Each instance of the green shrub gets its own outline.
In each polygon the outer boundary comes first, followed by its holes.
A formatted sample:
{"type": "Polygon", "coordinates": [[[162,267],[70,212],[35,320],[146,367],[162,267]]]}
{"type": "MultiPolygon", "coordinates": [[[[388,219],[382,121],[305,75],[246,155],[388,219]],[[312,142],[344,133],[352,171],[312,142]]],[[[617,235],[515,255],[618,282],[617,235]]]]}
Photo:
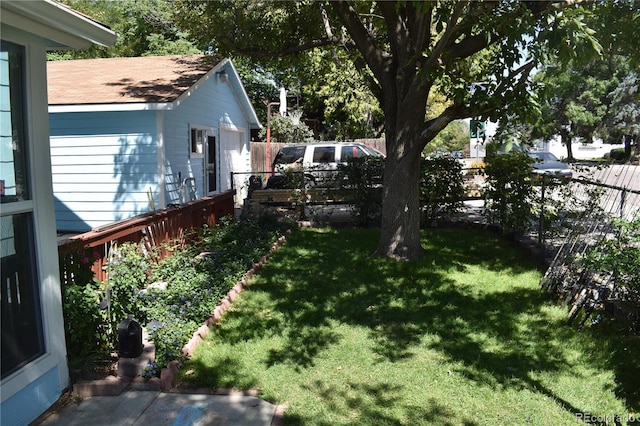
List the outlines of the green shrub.
{"type": "Polygon", "coordinates": [[[611,281],[615,286],[613,290],[616,296],[622,300],[634,302],[640,308],[640,216],[631,221],[620,219],[613,220],[611,230],[604,240],[590,248],[585,254],[580,257],[580,263],[588,269],[599,272],[605,276],[611,275],[611,281]]]}
{"type": "Polygon", "coordinates": [[[423,221],[428,225],[435,220],[454,215],[462,210],[463,204],[463,199],[465,194],[462,171],[462,165],[456,158],[441,156],[443,157],[426,158],[422,159],[421,164],[420,187],[420,198],[422,206],[423,221]]]}
{"type": "Polygon", "coordinates": [[[109,302],[108,313],[109,335],[114,348],[117,348],[118,340],[118,325],[131,314],[137,321],[144,321],[143,308],[138,302],[137,293],[146,287],[149,281],[148,277],[152,262],[151,257],[144,253],[140,245],[132,243],[124,243],[111,249],[109,260],[106,266],[107,274],[106,288],[109,302]]]}
{"type": "Polygon", "coordinates": [[[190,239],[191,243],[184,247],[164,247],[171,254],[158,262],[154,253],[145,252],[139,244],[125,243],[115,247],[106,266],[108,277],[107,282],[101,283],[95,280],[91,271],[93,260],[81,249],[72,250],[60,258],[61,281],[63,285],[63,304],[69,356],[75,359],[106,360],[117,347],[117,327],[130,313],[144,326],[148,327],[156,349],[156,363],[145,371],[145,377],[158,373],[171,360],[183,360],[182,348],[230,290],[260,258],[267,254],[274,243],[288,228],[289,224],[266,220],[251,222],[224,218],[214,227],[204,226],[190,239]],[[156,281],[166,283],[166,288],[148,285],[156,281]],[[100,302],[109,301],[108,309],[101,310],[100,302]]]}
{"type": "Polygon", "coordinates": [[[299,190],[311,185],[311,180],[309,176],[305,176],[305,174],[302,167],[291,167],[280,171],[283,178],[282,188],[288,189],[299,190]]]}
{"type": "Polygon", "coordinates": [[[203,227],[191,244],[183,249],[173,251],[173,255],[155,264],[152,275],[153,280],[166,282],[166,290],[153,289],[138,293],[138,303],[142,308],[146,322],[154,324],[150,331],[156,348],[156,364],[161,367],[173,360],[183,361],[182,348],[230,290],[260,258],[267,254],[274,243],[288,228],[288,224],[268,220],[250,221],[239,221],[227,216],[214,227],[203,227]]]}
{"type": "Polygon", "coordinates": [[[485,193],[485,213],[490,223],[495,223],[500,225],[505,233],[514,232],[524,232],[530,228],[534,219],[533,212],[534,204],[532,180],[532,165],[534,160],[525,153],[520,151],[513,151],[503,154],[495,154],[487,158],[485,170],[487,181],[485,193]]]}
{"type": "Polygon", "coordinates": [[[609,155],[609,159],[615,162],[624,162],[627,160],[627,156],[624,148],[618,148],[610,150],[609,155]]]}
{"type": "Polygon", "coordinates": [[[153,327],[149,330],[152,336],[155,347],[155,363],[159,368],[155,371],[158,376],[162,368],[167,366],[170,361],[177,360],[181,363],[185,361],[185,357],[182,351],[183,347],[189,340],[201,324],[191,321],[187,321],[174,313],[168,313],[163,322],[157,323],[157,326],[153,327]]]}
{"type": "MultiPolygon", "coordinates": [[[[298,143],[305,142],[309,142],[313,140],[313,131],[305,124],[300,122],[296,124],[290,117],[275,116],[271,118],[270,131],[271,142],[298,143]]],[[[266,140],[266,130],[264,127],[260,132],[259,136],[262,140],[266,140]]]]}
{"type": "Polygon", "coordinates": [[[348,188],[353,189],[352,212],[356,223],[360,225],[368,225],[374,223],[378,223],[380,219],[382,202],[382,186],[384,167],[384,158],[380,157],[367,156],[365,157],[358,157],[350,159],[346,164],[339,166],[340,177],[339,180],[343,188],[348,188]]]}
{"type": "Polygon", "coordinates": [[[105,313],[99,306],[105,295],[103,285],[94,278],[91,268],[96,256],[88,249],[80,246],[72,249],[60,256],[59,260],[62,296],[63,313],[67,351],[69,362],[72,366],[105,358],[109,354],[110,348],[108,344],[105,313]]]}

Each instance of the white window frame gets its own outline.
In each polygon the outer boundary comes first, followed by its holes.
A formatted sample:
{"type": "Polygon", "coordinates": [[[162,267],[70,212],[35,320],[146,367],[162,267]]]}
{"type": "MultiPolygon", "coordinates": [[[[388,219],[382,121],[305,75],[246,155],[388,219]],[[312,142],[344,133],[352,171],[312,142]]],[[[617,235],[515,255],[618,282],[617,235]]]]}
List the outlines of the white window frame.
{"type": "Polygon", "coordinates": [[[205,158],[205,146],[208,135],[210,131],[210,127],[190,124],[189,129],[189,150],[190,158],[205,158]],[[193,140],[194,132],[196,136],[196,141],[193,140]]]}
{"type": "Polygon", "coordinates": [[[35,380],[56,367],[60,384],[64,389],[69,383],[69,374],[66,359],[66,351],[60,289],[55,218],[50,212],[54,210],[51,175],[51,163],[49,155],[37,155],[36,153],[49,152],[49,120],[46,99],[46,47],[42,41],[15,31],[12,27],[3,25],[2,39],[25,47],[25,90],[27,94],[25,115],[26,125],[26,137],[29,142],[28,159],[30,173],[31,199],[2,205],[2,215],[7,216],[27,212],[33,213],[37,266],[37,275],[39,279],[45,353],[12,374],[1,380],[0,385],[2,389],[0,399],[3,403],[35,380]]]}

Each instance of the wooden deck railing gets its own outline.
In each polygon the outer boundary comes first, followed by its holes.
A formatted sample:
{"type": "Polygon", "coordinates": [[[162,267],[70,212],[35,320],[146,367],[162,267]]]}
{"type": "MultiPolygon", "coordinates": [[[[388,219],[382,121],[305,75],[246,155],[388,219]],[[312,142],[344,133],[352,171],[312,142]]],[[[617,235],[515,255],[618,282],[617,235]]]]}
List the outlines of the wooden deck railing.
{"type": "Polygon", "coordinates": [[[108,225],[69,238],[58,245],[59,256],[62,256],[70,250],[83,250],[87,253],[86,260],[93,262],[92,269],[95,278],[101,281],[106,280],[106,272],[104,268],[108,260],[110,248],[115,245],[127,242],[142,243],[149,252],[158,253],[160,258],[164,257],[167,253],[164,244],[171,242],[183,245],[188,243],[188,231],[205,225],[214,226],[220,217],[234,214],[234,201],[235,189],[217,195],[201,198],[176,207],[172,207],[108,225]]]}

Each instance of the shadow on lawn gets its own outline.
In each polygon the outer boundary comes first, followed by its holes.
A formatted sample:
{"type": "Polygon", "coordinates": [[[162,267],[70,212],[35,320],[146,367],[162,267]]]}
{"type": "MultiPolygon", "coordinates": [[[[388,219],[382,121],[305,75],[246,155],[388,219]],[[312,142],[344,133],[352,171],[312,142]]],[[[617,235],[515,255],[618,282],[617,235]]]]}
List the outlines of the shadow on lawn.
{"type": "MultiPolygon", "coordinates": [[[[314,246],[309,245],[304,233],[296,233],[290,245],[298,250],[280,255],[274,269],[266,268],[264,274],[269,292],[279,302],[278,311],[292,313],[288,319],[311,341],[316,330],[320,342],[333,343],[326,338],[325,318],[332,318],[345,323],[368,327],[377,345],[376,351],[381,357],[393,361],[412,356],[412,349],[427,332],[441,337],[432,347],[444,352],[453,360],[462,361],[461,373],[474,380],[489,384],[527,388],[554,398],[568,410],[575,413],[584,411],[559,398],[530,376],[530,371],[557,371],[571,369],[571,363],[565,358],[563,345],[576,331],[563,322],[547,316],[541,308],[547,301],[545,295],[537,289],[524,290],[520,288],[499,292],[473,293],[449,280],[447,271],[460,271],[472,265],[509,275],[517,275],[540,267],[535,261],[523,262],[519,248],[499,240],[498,236],[483,231],[458,241],[452,235],[461,235],[457,230],[441,230],[427,233],[427,258],[419,263],[401,263],[379,259],[374,261],[367,256],[372,246],[369,241],[362,239],[362,231],[341,230],[338,234],[329,232],[311,240],[314,246]],[[295,285],[281,286],[284,277],[293,277],[295,285]],[[306,282],[295,281],[298,274],[314,278],[306,282]],[[492,341],[488,350],[483,336],[492,341]],[[305,315],[295,315],[306,310],[305,315]]],[[[640,358],[628,355],[639,350],[639,339],[615,331],[591,330],[599,336],[593,337],[593,361],[609,367],[616,373],[616,395],[625,399],[630,410],[640,410],[638,383],[640,376],[640,358]]],[[[308,354],[300,355],[297,339],[293,339],[274,362],[282,361],[282,355],[305,368],[313,364],[308,354]]],[[[313,346],[314,354],[322,349],[322,344],[313,346]]]]}
{"type": "MultiPolygon", "coordinates": [[[[327,233],[324,238],[313,238],[314,247],[305,246],[304,235],[298,234],[290,245],[296,247],[296,253],[287,253],[277,259],[273,269],[267,267],[260,273],[266,283],[260,285],[260,290],[267,292],[278,302],[277,310],[288,317],[284,320],[308,340],[313,340],[315,331],[320,342],[335,343],[327,337],[327,318],[369,328],[377,344],[376,352],[386,359],[396,361],[412,355],[411,348],[422,339],[425,333],[437,334],[442,338],[437,347],[450,353],[452,358],[471,357],[464,363],[477,362],[481,344],[469,338],[477,334],[487,334],[504,343],[502,357],[512,354],[525,355],[524,347],[538,352],[528,355],[533,359],[525,366],[552,368],[558,362],[553,355],[556,351],[544,343],[544,339],[536,340],[537,348],[531,348],[531,341],[522,341],[523,333],[516,329],[520,315],[540,315],[540,306],[546,301],[540,291],[516,289],[512,291],[471,294],[468,289],[453,282],[447,275],[449,270],[462,270],[472,264],[514,275],[535,268],[535,264],[523,265],[522,259],[508,247],[497,248],[494,239],[485,237],[467,240],[463,247],[442,246],[451,239],[438,235],[431,237],[428,258],[419,263],[401,263],[383,259],[371,260],[368,255],[368,245],[355,241],[348,237],[348,231],[342,230],[339,235],[327,233]],[[304,276],[306,281],[297,281],[296,276],[304,276]]],[[[284,356],[304,367],[311,365],[308,355],[300,356],[297,347],[300,339],[291,339],[291,345],[280,352],[284,354],[273,362],[281,361],[284,356]]],[[[498,359],[495,364],[503,369],[505,359],[498,359]]],[[[322,349],[321,343],[315,350],[322,349]]]]}
{"type": "MultiPolygon", "coordinates": [[[[375,230],[344,230],[313,234],[313,239],[305,232],[292,233],[287,244],[278,251],[260,273],[260,279],[251,287],[251,291],[262,292],[277,303],[273,311],[265,314],[259,300],[242,308],[238,325],[220,332],[229,341],[242,341],[273,334],[280,335],[284,343],[276,350],[272,350],[267,361],[269,366],[290,362],[298,370],[313,367],[315,357],[342,338],[332,331],[331,321],[368,328],[381,362],[393,362],[412,357],[416,346],[422,342],[425,335],[435,336],[428,344],[458,365],[458,372],[470,380],[499,388],[511,387],[533,391],[554,399],[570,413],[585,412],[560,397],[532,376],[531,372],[571,371],[573,361],[567,359],[563,346],[576,330],[545,313],[546,296],[537,289],[516,288],[499,291],[461,285],[450,278],[452,272],[472,267],[513,275],[535,270],[539,265],[522,261],[522,254],[490,233],[469,230],[464,240],[452,238],[451,230],[430,231],[426,238],[427,258],[420,263],[403,263],[382,259],[372,259],[369,255],[377,240],[375,230]]],[[[630,413],[640,408],[637,383],[640,376],[640,360],[628,353],[638,353],[638,340],[596,332],[599,336],[594,338],[592,360],[615,370],[617,386],[613,391],[626,400],[630,413]]],[[[352,402],[363,418],[376,419],[384,415],[378,408],[393,402],[395,390],[352,384],[373,403],[352,402]]],[[[422,421],[430,416],[442,420],[450,417],[445,408],[432,401],[431,406],[415,408],[414,419],[422,421]]],[[[317,381],[313,388],[328,402],[345,399],[339,390],[317,381]]],[[[250,379],[235,377],[250,383],[233,383],[237,386],[252,384],[250,379]]]]}
{"type": "MultiPolygon", "coordinates": [[[[398,424],[398,419],[392,415],[386,414],[385,410],[394,408],[402,401],[400,396],[405,390],[400,386],[388,384],[368,384],[349,382],[344,387],[339,389],[333,386],[328,386],[325,382],[316,381],[311,385],[303,387],[321,398],[326,409],[332,412],[341,412],[346,409],[357,413],[357,417],[362,424],[372,424],[379,425],[398,424]]],[[[408,424],[413,425],[426,424],[475,426],[479,425],[471,419],[465,419],[461,421],[457,415],[432,398],[425,401],[421,401],[420,405],[405,407],[402,424],[408,424]]],[[[309,420],[303,417],[289,416],[286,424],[298,424],[303,425],[309,420]]]]}

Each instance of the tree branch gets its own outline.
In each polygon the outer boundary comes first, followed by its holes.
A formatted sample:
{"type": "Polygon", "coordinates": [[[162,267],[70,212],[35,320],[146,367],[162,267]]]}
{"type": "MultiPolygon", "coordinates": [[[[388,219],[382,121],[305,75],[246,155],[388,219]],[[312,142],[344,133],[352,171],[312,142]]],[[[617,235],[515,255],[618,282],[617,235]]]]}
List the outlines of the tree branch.
{"type": "Polygon", "coordinates": [[[499,85],[496,88],[495,92],[497,93],[501,92],[508,87],[521,86],[528,77],[535,66],[535,64],[533,61],[529,61],[518,68],[510,72],[507,78],[503,79],[499,85]],[[523,74],[522,75],[517,82],[513,82],[519,74],[523,74]]]}
{"type": "Polygon", "coordinates": [[[332,32],[331,27],[326,10],[324,7],[324,5],[320,4],[321,13],[324,27],[328,39],[334,39],[333,33],[332,32]]]}
{"type": "MultiPolygon", "coordinates": [[[[486,34],[479,34],[465,38],[458,43],[454,43],[448,46],[448,49],[452,54],[448,56],[450,62],[454,62],[459,59],[464,59],[476,53],[501,39],[506,34],[501,32],[494,32],[488,38],[486,34]]],[[[528,1],[524,3],[527,8],[532,14],[534,18],[542,16],[543,13],[547,11],[552,7],[561,8],[567,7],[569,3],[581,2],[584,0],[570,0],[563,2],[539,1],[528,1]]]]}
{"type": "MultiPolygon", "coordinates": [[[[323,4],[319,2],[319,5],[321,12],[323,22],[326,34],[328,39],[334,39],[333,30],[332,32],[331,25],[327,12],[323,4]]],[[[340,66],[342,65],[342,62],[337,54],[336,49],[332,49],[332,56],[335,62],[340,66]]]]}
{"type": "Polygon", "coordinates": [[[388,2],[382,1],[377,5],[385,21],[387,29],[387,36],[392,56],[397,59],[399,58],[400,46],[406,44],[407,34],[407,29],[403,27],[401,20],[396,12],[396,2],[388,2]]]}
{"type": "Polygon", "coordinates": [[[449,19],[445,32],[437,43],[432,53],[422,66],[428,70],[434,68],[438,63],[441,55],[455,31],[456,31],[456,22],[457,22],[468,3],[467,1],[462,1],[464,2],[457,3],[449,19]]]}
{"type": "Polygon", "coordinates": [[[430,6],[429,12],[421,15],[417,24],[415,44],[415,49],[414,62],[419,61],[422,56],[422,52],[427,44],[427,40],[431,24],[431,10],[433,6],[430,6]]]}
{"type": "Polygon", "coordinates": [[[421,140],[425,146],[430,141],[451,122],[457,119],[467,118],[471,112],[470,108],[460,105],[454,105],[447,107],[439,116],[425,122],[425,126],[420,135],[421,140]]]}
{"type": "Polygon", "coordinates": [[[379,81],[384,81],[386,67],[389,65],[389,60],[380,49],[376,47],[375,41],[368,32],[360,20],[356,12],[347,1],[341,0],[335,2],[331,2],[340,19],[348,30],[356,46],[363,56],[369,67],[379,81]]]}
{"type": "MultiPolygon", "coordinates": [[[[420,135],[425,144],[432,139],[451,122],[455,120],[471,117],[478,117],[489,113],[496,108],[486,105],[482,107],[478,107],[456,104],[449,107],[439,116],[425,122],[425,126],[420,135]]],[[[495,91],[491,96],[499,95],[504,90],[511,87],[521,87],[535,66],[535,62],[531,61],[514,70],[497,86],[495,91]],[[519,74],[521,77],[514,82],[519,74]]]]}

